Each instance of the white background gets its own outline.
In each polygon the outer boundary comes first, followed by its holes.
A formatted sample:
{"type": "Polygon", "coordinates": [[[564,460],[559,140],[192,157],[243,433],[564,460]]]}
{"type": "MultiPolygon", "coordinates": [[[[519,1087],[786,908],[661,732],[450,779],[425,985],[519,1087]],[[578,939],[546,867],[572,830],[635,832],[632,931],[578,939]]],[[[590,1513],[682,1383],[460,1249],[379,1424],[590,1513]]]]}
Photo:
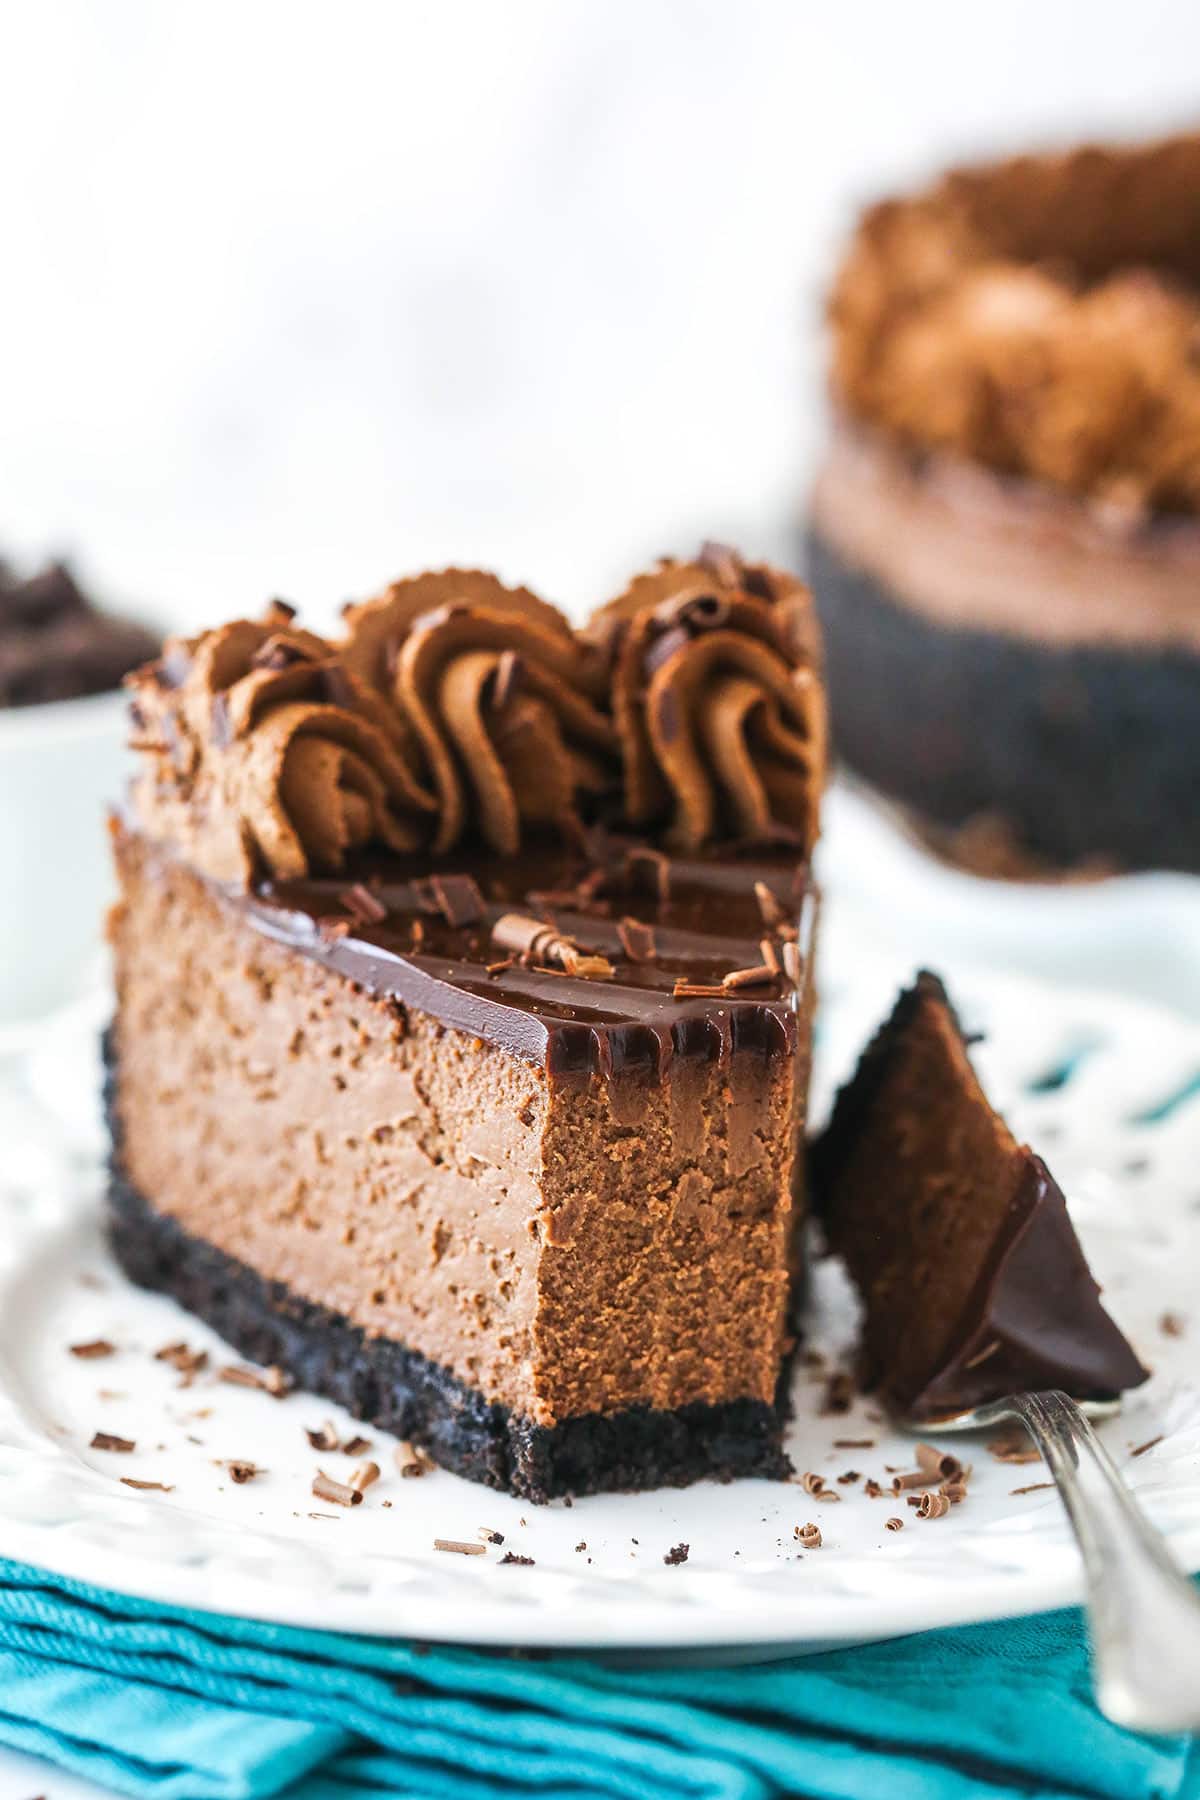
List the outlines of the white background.
{"type": "Polygon", "coordinates": [[[947,4],[665,0],[389,0],[385,3],[41,1],[7,6],[0,127],[4,278],[0,288],[0,546],[74,546],[104,586],[188,622],[254,607],[275,591],[319,610],[429,561],[481,560],[581,607],[650,555],[720,533],[762,549],[782,547],[819,423],[818,320],[830,256],[857,201],[958,155],[1096,131],[1159,130],[1200,115],[1200,10],[1186,0],[953,0],[947,4]]]}
{"type": "MultiPolygon", "coordinates": [[[[819,310],[831,255],[858,202],[956,156],[1099,132],[1159,131],[1200,117],[1200,10],[1187,0],[943,0],[811,5],[771,0],[442,0],[438,2],[7,0],[0,7],[0,546],[21,556],[70,548],[101,587],[183,624],[230,615],[281,592],[322,623],[339,600],[427,562],[482,561],[581,610],[648,556],[715,534],[783,555],[819,429],[819,310]]],[[[0,1800],[83,1793],[51,1771],[0,1757],[0,1800]]]]}

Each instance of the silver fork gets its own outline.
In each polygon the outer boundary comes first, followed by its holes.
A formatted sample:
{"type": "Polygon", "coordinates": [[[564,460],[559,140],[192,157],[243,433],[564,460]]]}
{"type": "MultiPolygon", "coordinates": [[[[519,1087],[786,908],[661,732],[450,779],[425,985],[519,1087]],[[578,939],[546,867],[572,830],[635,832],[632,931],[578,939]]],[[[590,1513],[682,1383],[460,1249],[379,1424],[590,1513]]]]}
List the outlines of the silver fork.
{"type": "Polygon", "coordinates": [[[1078,1404],[1061,1391],[1016,1394],[940,1421],[904,1422],[904,1429],[935,1435],[986,1428],[1012,1418],[1024,1425],[1042,1455],[1065,1505],[1082,1556],[1096,1698],[1101,1711],[1116,1724],[1143,1731],[1173,1733],[1200,1730],[1200,1599],[1160,1533],[1149,1522],[1088,1422],[1089,1417],[1108,1417],[1119,1410],[1119,1402],[1078,1404]]]}

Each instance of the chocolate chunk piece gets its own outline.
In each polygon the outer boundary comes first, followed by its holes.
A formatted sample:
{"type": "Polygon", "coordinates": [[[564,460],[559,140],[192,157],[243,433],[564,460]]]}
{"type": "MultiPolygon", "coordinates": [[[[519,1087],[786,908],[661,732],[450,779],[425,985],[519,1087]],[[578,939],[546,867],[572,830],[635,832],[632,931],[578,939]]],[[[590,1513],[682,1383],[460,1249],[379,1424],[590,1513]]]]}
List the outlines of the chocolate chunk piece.
{"type": "Polygon", "coordinates": [[[988,1102],[970,1062],[961,1026],[940,979],[922,972],[864,1052],[852,1081],[842,1089],[813,1157],[815,1196],[830,1244],[843,1258],[863,1300],[862,1355],[865,1381],[900,1413],[933,1420],[1019,1390],[1057,1387],[1083,1398],[1107,1398],[1143,1383],[1148,1374],[1103,1308],[1058,1187],[1041,1159],[1017,1141],[988,1102]]]}

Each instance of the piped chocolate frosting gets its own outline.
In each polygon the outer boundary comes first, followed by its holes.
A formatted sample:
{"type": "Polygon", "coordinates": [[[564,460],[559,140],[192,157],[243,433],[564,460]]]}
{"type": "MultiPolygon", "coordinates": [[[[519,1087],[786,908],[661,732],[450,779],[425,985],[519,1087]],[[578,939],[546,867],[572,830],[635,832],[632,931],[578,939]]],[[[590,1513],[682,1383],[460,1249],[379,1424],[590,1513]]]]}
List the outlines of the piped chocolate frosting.
{"type": "Polygon", "coordinates": [[[1019,1390],[1062,1388],[1080,1398],[1109,1398],[1142,1383],[1148,1374],[1102,1305],[1060,1189],[1039,1156],[1018,1142],[990,1106],[968,1059],[966,1038],[940,979],[923,971],[866,1048],[851,1081],[842,1090],[812,1159],[814,1197],[830,1246],[842,1256],[863,1300],[862,1353],[865,1379],[899,1413],[931,1420],[1019,1390]]]}
{"type": "Polygon", "coordinates": [[[480,571],[450,570],[395,584],[376,600],[346,608],[344,636],[335,642],[295,627],[291,609],[276,603],[261,622],[239,621],[167,646],[164,657],[131,676],[134,743],[144,762],[134,789],[134,813],[148,837],[175,847],[198,872],[239,886],[341,870],[361,850],[511,857],[542,842],[579,843],[591,824],[650,831],[689,853],[731,841],[786,845],[804,860],[813,848],[825,762],[825,725],[810,595],[795,579],[710,545],[696,564],[664,563],[578,633],[555,607],[480,571]]]}

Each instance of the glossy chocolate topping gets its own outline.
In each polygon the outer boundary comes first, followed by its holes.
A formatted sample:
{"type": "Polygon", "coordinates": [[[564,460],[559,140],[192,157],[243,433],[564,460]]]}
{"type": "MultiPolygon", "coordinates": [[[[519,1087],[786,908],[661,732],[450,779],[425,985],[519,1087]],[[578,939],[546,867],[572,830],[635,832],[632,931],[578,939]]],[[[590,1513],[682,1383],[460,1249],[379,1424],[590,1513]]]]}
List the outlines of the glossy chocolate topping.
{"type": "Polygon", "coordinates": [[[458,853],[433,858],[359,857],[341,876],[266,883],[228,897],[254,927],[378,994],[394,997],[568,1080],[640,1067],[664,1076],[675,1056],[726,1061],[733,1052],[790,1053],[795,1047],[798,994],[809,981],[817,899],[806,869],[786,855],[727,851],[719,858],[670,859],[629,839],[607,839],[592,854],[560,847],[531,848],[510,859],[458,853]],[[555,944],[566,946],[565,959],[553,961],[555,944]],[[533,950],[512,947],[531,939],[533,950]]]}

